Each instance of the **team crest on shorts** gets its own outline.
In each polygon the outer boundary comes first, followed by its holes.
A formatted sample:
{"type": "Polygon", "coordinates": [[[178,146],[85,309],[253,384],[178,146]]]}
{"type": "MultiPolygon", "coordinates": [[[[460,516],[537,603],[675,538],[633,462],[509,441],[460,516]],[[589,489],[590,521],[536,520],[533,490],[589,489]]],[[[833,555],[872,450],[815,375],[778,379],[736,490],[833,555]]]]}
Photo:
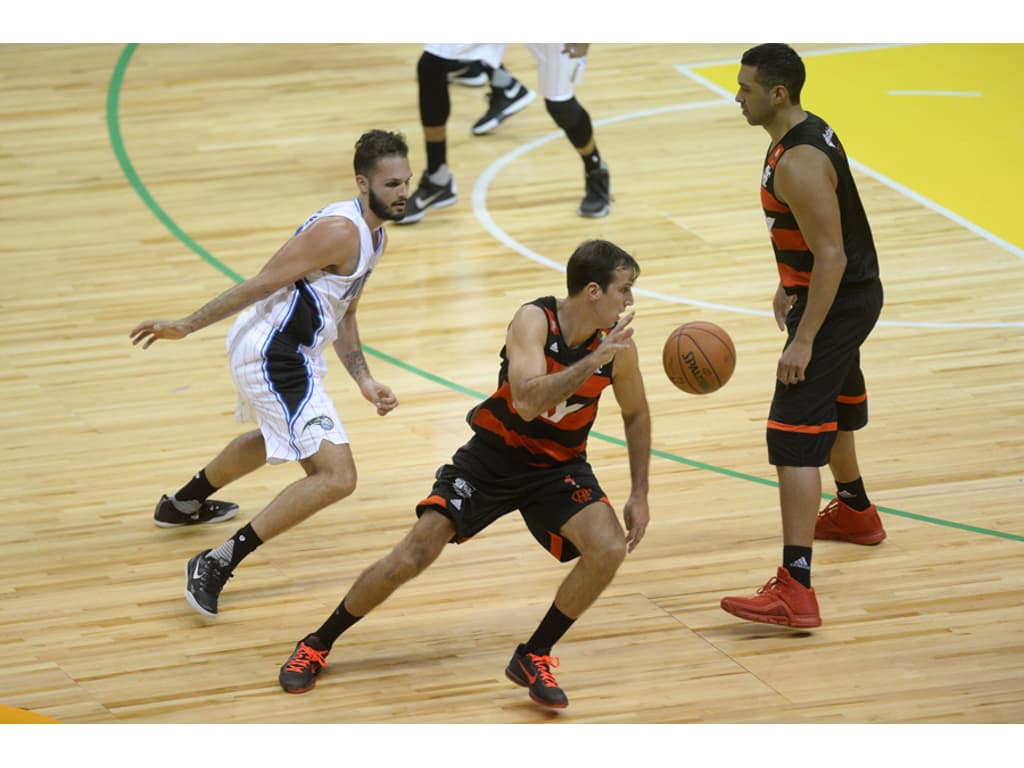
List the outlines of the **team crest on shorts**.
{"type": "Polygon", "coordinates": [[[471,484],[461,477],[455,479],[452,484],[455,491],[463,498],[470,498],[475,490],[471,484]]]}
{"type": "Polygon", "coordinates": [[[326,432],[333,430],[334,426],[333,420],[327,416],[317,416],[307,421],[303,427],[302,432],[311,426],[318,426],[326,432]]]}

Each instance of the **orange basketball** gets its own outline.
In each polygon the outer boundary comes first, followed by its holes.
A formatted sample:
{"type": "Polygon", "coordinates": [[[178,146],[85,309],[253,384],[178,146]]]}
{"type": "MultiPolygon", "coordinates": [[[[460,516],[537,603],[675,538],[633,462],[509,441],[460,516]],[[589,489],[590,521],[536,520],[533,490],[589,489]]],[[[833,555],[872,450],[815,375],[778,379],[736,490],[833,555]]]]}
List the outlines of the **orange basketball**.
{"type": "Polygon", "coordinates": [[[704,321],[692,321],[679,326],[667,338],[663,348],[663,367],[668,377],[676,387],[690,394],[708,394],[721,388],[729,380],[735,369],[736,357],[735,347],[729,335],[719,325],[704,321]]]}

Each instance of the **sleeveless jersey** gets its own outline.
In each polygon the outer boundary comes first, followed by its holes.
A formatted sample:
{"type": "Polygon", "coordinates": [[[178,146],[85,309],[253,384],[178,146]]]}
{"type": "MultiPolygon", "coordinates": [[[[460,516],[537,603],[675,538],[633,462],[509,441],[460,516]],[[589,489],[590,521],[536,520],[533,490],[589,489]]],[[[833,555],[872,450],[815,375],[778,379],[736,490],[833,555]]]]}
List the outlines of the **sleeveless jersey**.
{"type": "Polygon", "coordinates": [[[274,391],[289,413],[296,411],[308,395],[310,378],[322,378],[327,372],[322,350],[337,338],[337,326],[351,302],[359,296],[366,281],[381,258],[386,243],[383,227],[377,230],[379,244],[374,248],[373,236],[363,216],[361,202],[357,200],[331,203],[313,214],[295,231],[296,236],[322,218],[340,215],[357,225],[360,235],[360,252],[357,266],[350,275],[339,275],[320,270],[309,274],[290,285],[281,288],[265,299],[250,306],[240,314],[229,333],[227,344],[231,365],[235,370],[248,369],[251,377],[259,377],[274,391]]]}
{"type": "Polygon", "coordinates": [[[805,292],[813,270],[814,258],[806,243],[790,208],[774,196],[774,171],[781,157],[792,147],[807,144],[819,149],[828,157],[837,173],[837,194],[840,212],[843,243],[847,261],[839,289],[869,283],[879,279],[877,256],[870,227],[864,210],[842,145],[832,128],[816,115],[808,112],[806,119],[788,131],[777,145],[769,149],[765,161],[760,195],[781,282],[788,294],[805,292]]]}
{"type": "MultiPolygon", "coordinates": [[[[503,346],[500,353],[501,359],[497,390],[492,396],[469,411],[467,421],[478,438],[506,458],[508,463],[520,466],[551,467],[577,460],[585,460],[588,435],[596,417],[601,393],[613,380],[613,361],[608,362],[596,371],[565,401],[531,421],[525,421],[514,410],[509,382],[507,349],[503,346]]],[[[579,347],[569,347],[562,336],[557,317],[557,300],[550,296],[533,300],[530,304],[541,308],[547,316],[547,335],[544,345],[547,373],[555,373],[570,366],[597,348],[608,329],[599,329],[579,347]]]]}

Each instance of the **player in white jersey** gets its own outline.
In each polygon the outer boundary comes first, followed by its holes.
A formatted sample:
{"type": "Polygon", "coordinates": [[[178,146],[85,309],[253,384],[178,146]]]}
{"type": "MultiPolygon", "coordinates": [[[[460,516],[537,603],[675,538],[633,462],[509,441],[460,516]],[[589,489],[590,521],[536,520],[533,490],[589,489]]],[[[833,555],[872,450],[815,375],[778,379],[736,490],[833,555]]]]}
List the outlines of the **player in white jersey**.
{"type": "Polygon", "coordinates": [[[263,543],[354,492],[357,473],[345,430],[322,383],[327,367],[322,353],[330,344],[364,395],[383,417],[399,404],[392,390],[371,377],[361,346],[355,311],[365,283],[385,251],[385,221],[398,221],[405,213],[411,178],[407,144],[400,134],[375,130],[366,132],[355,145],[354,166],[358,197],[351,201],[333,203],[312,214],[255,276],[235,285],[188,316],[176,321],[146,320],[130,331],[131,343],[147,348],[158,339],[178,339],[240,312],[227,339],[228,358],[238,392],[237,421],[255,421],[259,427],[234,439],[173,496],[162,496],[153,515],[156,526],[173,527],[226,520],[237,515],[238,505],[209,498],[215,491],[267,463],[298,461],[307,475],[288,486],[248,523],[219,547],[200,551],[186,566],[186,599],[199,613],[217,615],[219,593],[239,562],[263,543]]]}
{"type": "MultiPolygon", "coordinates": [[[[411,224],[423,219],[428,209],[448,207],[458,201],[458,196],[454,176],[447,162],[446,124],[450,113],[448,74],[463,69],[468,59],[475,58],[490,75],[491,89],[488,111],[473,125],[473,134],[480,135],[489,133],[508,117],[523,109],[535,99],[535,95],[500,65],[506,44],[431,44],[425,46],[418,63],[419,109],[426,147],[427,165],[416,191],[410,198],[406,215],[400,223],[411,224]]],[[[608,167],[598,151],[590,115],[575,98],[575,90],[582,80],[589,44],[571,43],[527,44],[537,63],[538,82],[548,113],[573,145],[584,163],[585,193],[578,210],[579,215],[586,217],[604,217],[610,212],[610,176],[608,167]]]]}

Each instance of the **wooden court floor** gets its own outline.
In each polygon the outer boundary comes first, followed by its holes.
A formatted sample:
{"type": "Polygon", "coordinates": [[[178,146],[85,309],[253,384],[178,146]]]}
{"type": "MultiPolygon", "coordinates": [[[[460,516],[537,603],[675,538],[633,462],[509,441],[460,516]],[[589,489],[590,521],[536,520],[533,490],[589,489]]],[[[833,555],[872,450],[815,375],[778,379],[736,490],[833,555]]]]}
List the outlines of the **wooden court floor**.
{"type": "MultiPolygon", "coordinates": [[[[609,218],[589,221],[574,215],[583,188],[582,165],[538,101],[484,138],[469,133],[485,106],[485,88],[453,87],[448,149],[461,200],[409,227],[390,226],[391,247],[359,305],[361,334],[374,375],[396,390],[402,405],[383,420],[367,407],[338,363],[326,379],[351,438],[361,477],[355,494],[264,546],[243,564],[225,590],[215,622],[194,614],[182,598],[185,560],[231,535],[236,523],[166,531],[152,525],[152,509],[239,432],[223,345],[228,323],[143,351],[130,345],[127,332],[142,318],[182,316],[260,266],[308,214],[327,202],[352,197],[351,145],[367,127],[399,129],[409,138],[416,177],[424,167],[414,74],[419,45],[0,45],[1,227],[0,411],[5,460],[0,490],[0,703],[71,724],[214,723],[1020,724],[1024,718],[1024,343],[1024,245],[996,222],[982,226],[916,187],[912,169],[893,179],[869,165],[873,138],[836,125],[852,156],[880,252],[887,307],[862,356],[871,395],[871,423],[859,438],[862,470],[890,537],[876,548],[822,541],[815,549],[815,581],[825,625],[808,634],[744,623],[718,609],[721,596],[751,592],[773,575],[781,548],[776,486],[764,450],[764,422],[781,338],[769,313],[775,272],[756,193],[766,139],[715,86],[715,67],[738,59],[746,45],[594,45],[579,96],[595,121],[598,144],[611,169],[614,204],[609,218]],[[315,691],[286,697],[275,678],[297,639],[318,626],[359,572],[391,547],[413,521],[413,505],[467,434],[464,413],[493,386],[504,328],[518,304],[565,289],[560,267],[580,240],[605,236],[630,250],[641,263],[635,326],[653,419],[651,529],[605,593],[560,643],[558,677],[572,704],[558,715],[541,711],[502,674],[509,655],[541,618],[566,570],[539,549],[514,515],[443,557],[340,640],[315,691]],[[683,395],[660,372],[661,343],[676,324],[697,318],[722,324],[737,343],[738,368],[725,389],[705,397],[683,395]]],[[[591,440],[590,457],[606,489],[620,505],[629,486],[620,421],[609,397],[591,440]]],[[[241,504],[240,526],[300,471],[291,465],[263,469],[218,494],[241,504]]],[[[528,51],[512,45],[505,63],[529,86],[537,80],[528,51]]],[[[808,59],[809,80],[834,76],[837,52],[808,59]]],[[[996,192],[982,168],[969,182],[974,199],[996,192]]],[[[886,67],[854,70],[884,81],[886,67]]],[[[964,136],[945,137],[952,157],[964,136]]]]}

